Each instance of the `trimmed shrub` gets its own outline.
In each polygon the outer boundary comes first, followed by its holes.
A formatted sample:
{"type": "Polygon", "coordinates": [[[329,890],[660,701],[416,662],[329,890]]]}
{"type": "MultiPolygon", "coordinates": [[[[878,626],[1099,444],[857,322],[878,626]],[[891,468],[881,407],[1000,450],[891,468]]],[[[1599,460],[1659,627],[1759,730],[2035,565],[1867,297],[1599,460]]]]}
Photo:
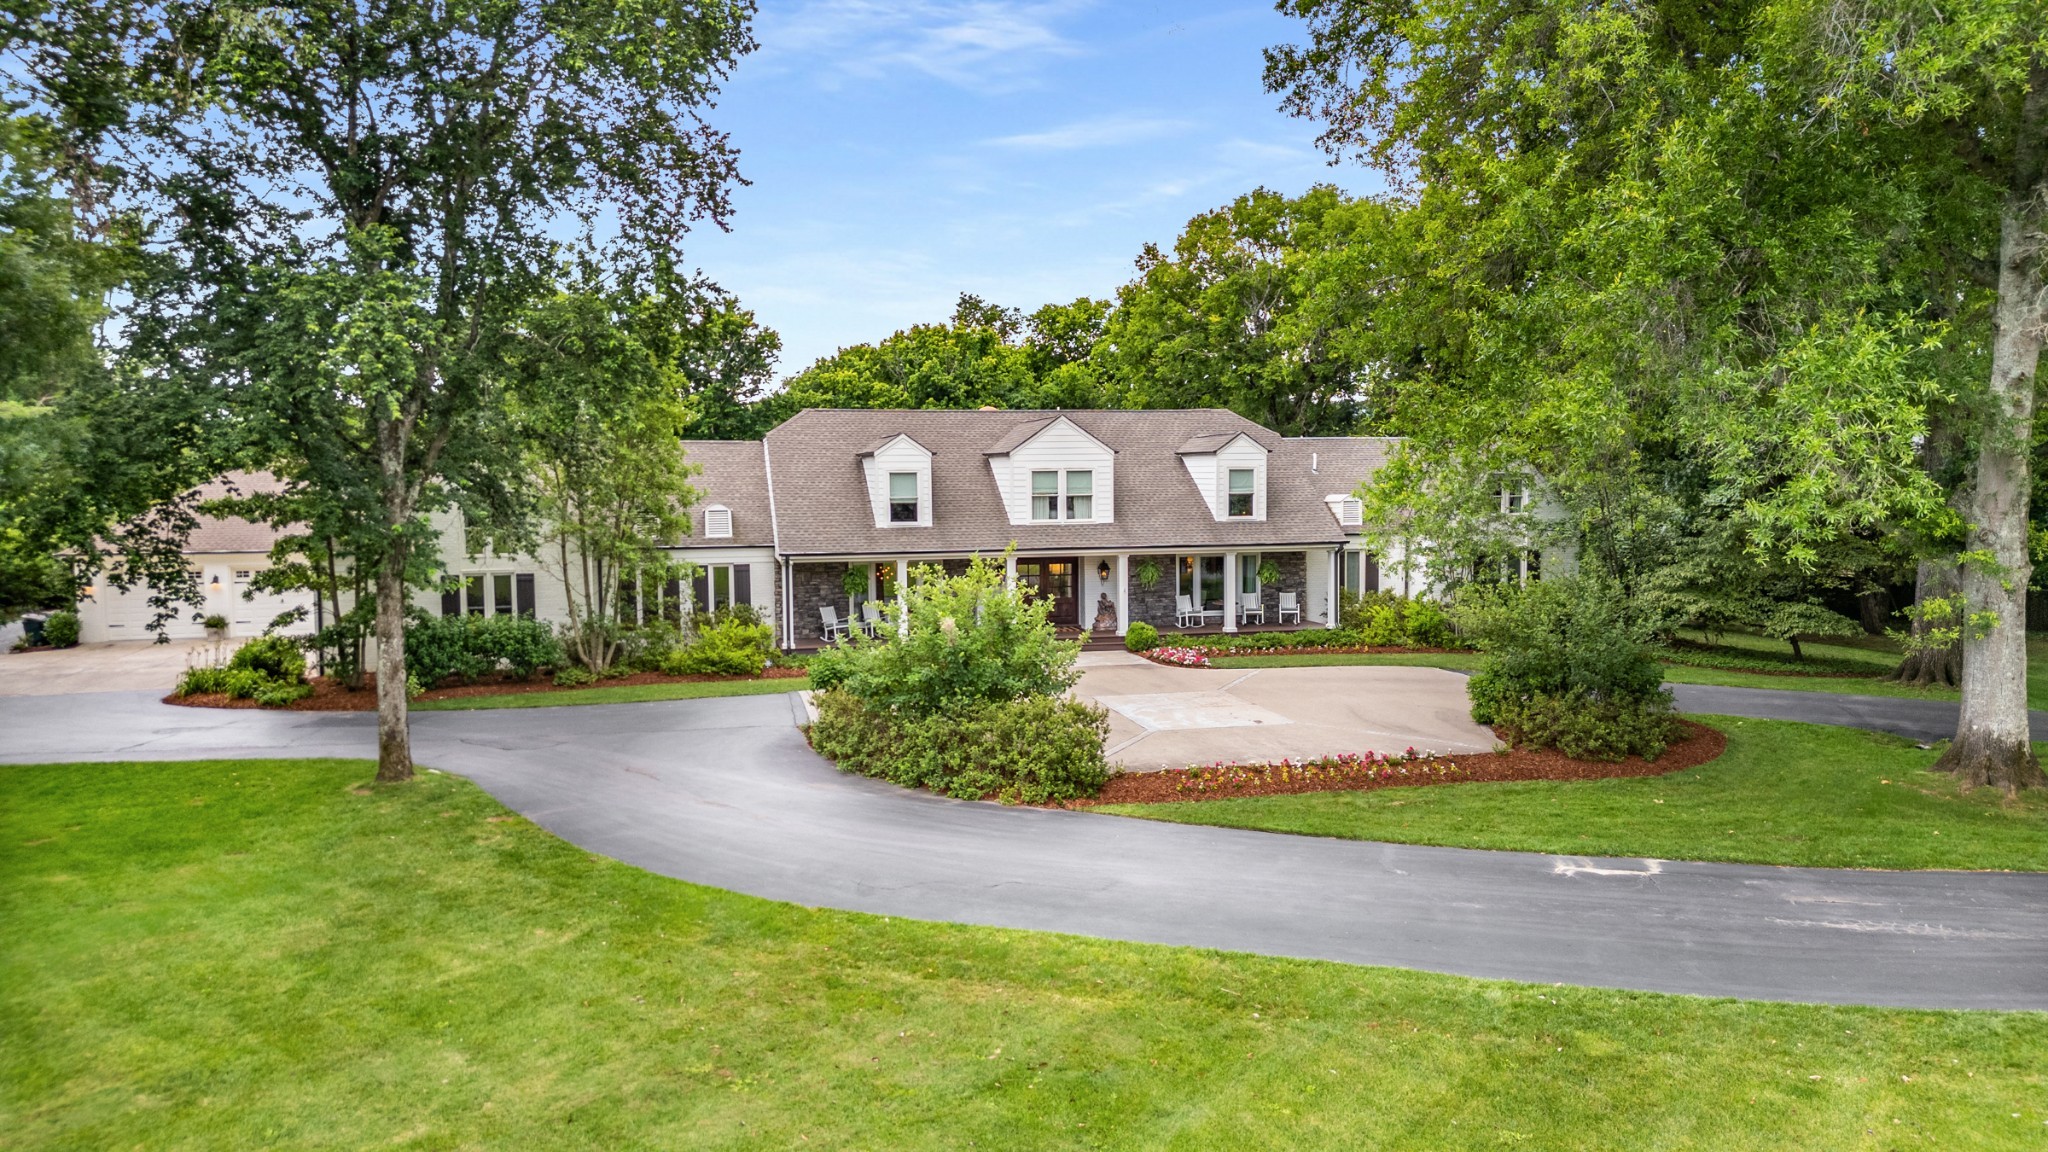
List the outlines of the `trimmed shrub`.
{"type": "Polygon", "coordinates": [[[71,611],[58,611],[50,614],[44,622],[42,635],[44,643],[54,648],[69,648],[78,644],[80,635],[79,615],[71,611]]]}
{"type": "Polygon", "coordinates": [[[455,675],[469,683],[500,670],[522,681],[541,671],[559,668],[567,662],[561,644],[549,626],[536,620],[514,616],[469,616],[435,617],[417,613],[407,622],[406,661],[408,672],[430,688],[455,675]]]}
{"type": "Polygon", "coordinates": [[[1555,748],[1575,757],[1620,758],[1633,752],[1649,756],[1660,752],[1676,730],[1669,693],[1661,688],[1662,670],[1651,649],[1629,628],[1616,590],[1586,576],[1541,582],[1524,588],[1471,588],[1462,593],[1455,610],[1460,628],[1476,641],[1484,657],[1467,686],[1475,722],[1500,725],[1512,743],[1555,748]]]}
{"type": "Polygon", "coordinates": [[[1126,639],[1126,647],[1128,651],[1135,653],[1148,651],[1159,646],[1159,634],[1156,628],[1148,623],[1139,621],[1128,624],[1126,639]]]}
{"type": "Polygon", "coordinates": [[[995,798],[1007,803],[1046,803],[1094,795],[1109,778],[1103,750],[1108,714],[1099,708],[1063,697],[1033,696],[917,718],[873,706],[842,689],[818,693],[819,718],[809,731],[815,749],[850,771],[965,799],[995,798]]]}
{"type": "Polygon", "coordinates": [[[712,675],[757,676],[765,669],[773,644],[772,630],[764,624],[733,616],[703,628],[692,643],[663,655],[660,668],[670,675],[712,675]]]}
{"type": "Polygon", "coordinates": [[[554,673],[553,682],[557,687],[578,687],[596,683],[597,676],[585,669],[569,665],[554,673]]]}
{"type": "Polygon", "coordinates": [[[1457,637],[1450,618],[1434,601],[1418,599],[1408,601],[1403,620],[1405,641],[1408,646],[1420,648],[1445,648],[1457,646],[1457,637]]]}
{"type": "Polygon", "coordinates": [[[1580,692],[1563,696],[1543,695],[1496,705],[1496,725],[1510,744],[1555,748],[1572,758],[1618,760],[1633,754],[1651,761],[1663,753],[1679,729],[1667,694],[1642,701],[1595,700],[1580,692]]]}
{"type": "Polygon", "coordinates": [[[262,636],[249,641],[236,650],[227,664],[228,669],[252,671],[267,679],[287,683],[297,683],[304,679],[306,661],[296,642],[286,637],[278,636],[262,636]]]}

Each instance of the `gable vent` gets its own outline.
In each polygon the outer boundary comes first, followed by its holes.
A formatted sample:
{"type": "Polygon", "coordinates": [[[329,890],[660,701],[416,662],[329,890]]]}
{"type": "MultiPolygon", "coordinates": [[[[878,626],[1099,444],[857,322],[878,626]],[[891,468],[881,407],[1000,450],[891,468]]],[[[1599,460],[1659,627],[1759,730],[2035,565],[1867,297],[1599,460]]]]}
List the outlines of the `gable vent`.
{"type": "Polygon", "coordinates": [[[730,538],[732,534],[732,513],[728,507],[712,505],[705,508],[705,534],[707,538],[730,538]]]}
{"type": "Polygon", "coordinates": [[[1331,495],[1325,498],[1340,525],[1347,527],[1358,527],[1362,525],[1362,502],[1359,498],[1331,495]]]}

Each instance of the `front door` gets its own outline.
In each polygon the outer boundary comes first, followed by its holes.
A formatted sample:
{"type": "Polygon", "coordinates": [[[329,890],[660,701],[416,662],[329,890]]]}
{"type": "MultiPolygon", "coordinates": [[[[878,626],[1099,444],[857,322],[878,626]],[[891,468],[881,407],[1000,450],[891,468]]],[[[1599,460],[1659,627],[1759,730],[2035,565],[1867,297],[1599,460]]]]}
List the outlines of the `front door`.
{"type": "Polygon", "coordinates": [[[1079,616],[1078,593],[1078,563],[1074,558],[1058,559],[1019,559],[1016,564],[1018,585],[1051,602],[1050,619],[1057,626],[1077,626],[1079,616]]]}

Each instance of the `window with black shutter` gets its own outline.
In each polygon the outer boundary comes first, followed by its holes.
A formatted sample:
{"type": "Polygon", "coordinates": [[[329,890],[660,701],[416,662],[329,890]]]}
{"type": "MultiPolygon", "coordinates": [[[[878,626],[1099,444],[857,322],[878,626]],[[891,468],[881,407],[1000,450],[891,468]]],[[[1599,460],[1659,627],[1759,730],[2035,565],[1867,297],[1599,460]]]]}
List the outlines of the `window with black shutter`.
{"type": "Polygon", "coordinates": [[[515,601],[518,615],[528,618],[534,618],[536,614],[535,591],[535,576],[531,573],[520,573],[515,575],[515,601]]]}
{"type": "Polygon", "coordinates": [[[751,592],[751,565],[734,565],[733,587],[733,603],[741,605],[752,605],[751,592]]]}

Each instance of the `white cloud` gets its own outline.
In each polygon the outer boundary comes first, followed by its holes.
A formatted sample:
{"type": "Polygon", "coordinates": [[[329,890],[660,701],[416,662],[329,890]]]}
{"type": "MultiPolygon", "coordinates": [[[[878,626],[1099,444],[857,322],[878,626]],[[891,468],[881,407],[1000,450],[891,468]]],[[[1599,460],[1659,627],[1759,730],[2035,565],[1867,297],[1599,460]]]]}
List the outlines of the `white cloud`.
{"type": "Polygon", "coordinates": [[[1077,122],[1042,131],[995,138],[984,142],[996,147],[1035,152],[1068,151],[1119,146],[1180,134],[1194,127],[1190,121],[1126,116],[1113,116],[1077,122]]]}
{"type": "Polygon", "coordinates": [[[1040,65],[1050,58],[1081,55],[1083,50],[1054,27],[1061,18],[1088,5],[1084,0],[810,0],[789,11],[764,11],[755,29],[762,48],[750,66],[784,73],[803,72],[830,88],[850,78],[880,79],[905,69],[977,91],[1001,91],[1027,85],[1040,65]]]}

